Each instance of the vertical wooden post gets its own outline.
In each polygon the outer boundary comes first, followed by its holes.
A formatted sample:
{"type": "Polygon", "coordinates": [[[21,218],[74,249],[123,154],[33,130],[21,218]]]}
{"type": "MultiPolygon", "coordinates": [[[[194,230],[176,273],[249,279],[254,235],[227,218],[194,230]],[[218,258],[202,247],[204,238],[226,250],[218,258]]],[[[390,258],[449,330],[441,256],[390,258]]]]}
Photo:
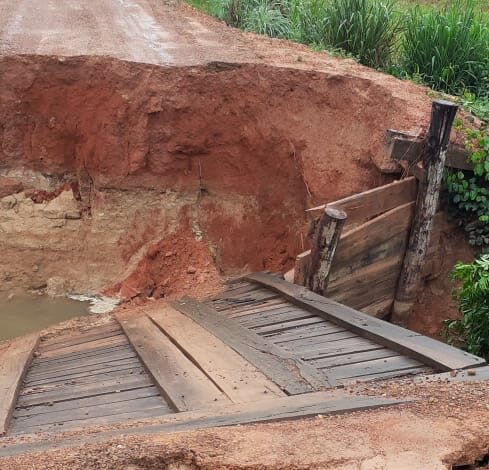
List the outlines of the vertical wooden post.
{"type": "Polygon", "coordinates": [[[425,172],[425,178],[420,183],[413,222],[392,311],[392,321],[403,326],[407,325],[410,311],[415,301],[420,286],[422,269],[429,243],[434,218],[437,208],[450,134],[451,130],[458,107],[456,104],[442,100],[435,100],[432,105],[431,121],[423,155],[423,164],[425,172]]]}
{"type": "Polygon", "coordinates": [[[324,212],[317,225],[311,251],[311,260],[308,283],[309,287],[312,291],[321,295],[325,294],[332,263],[338,242],[340,238],[342,229],[348,215],[343,211],[327,207],[324,212]]]}

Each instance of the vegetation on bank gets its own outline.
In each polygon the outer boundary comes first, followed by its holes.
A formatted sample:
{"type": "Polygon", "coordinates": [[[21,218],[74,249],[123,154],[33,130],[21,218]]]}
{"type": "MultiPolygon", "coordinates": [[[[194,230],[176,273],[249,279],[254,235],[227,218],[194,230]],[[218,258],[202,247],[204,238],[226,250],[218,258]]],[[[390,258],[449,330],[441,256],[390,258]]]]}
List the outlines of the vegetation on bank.
{"type": "Polygon", "coordinates": [[[489,254],[482,255],[470,264],[457,263],[452,273],[452,278],[462,284],[454,293],[462,316],[460,320],[446,321],[446,327],[448,336],[452,343],[463,345],[468,352],[489,359],[489,254]]]}

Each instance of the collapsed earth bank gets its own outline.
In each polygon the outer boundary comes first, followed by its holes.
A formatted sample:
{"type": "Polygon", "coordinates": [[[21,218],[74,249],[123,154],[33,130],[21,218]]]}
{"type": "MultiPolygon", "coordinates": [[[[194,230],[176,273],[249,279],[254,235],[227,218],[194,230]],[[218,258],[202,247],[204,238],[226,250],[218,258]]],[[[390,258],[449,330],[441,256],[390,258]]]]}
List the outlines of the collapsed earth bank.
{"type": "Polygon", "coordinates": [[[376,73],[367,76],[248,64],[211,63],[203,66],[167,67],[121,61],[104,57],[74,57],[13,56],[0,58],[0,251],[0,291],[52,289],[57,292],[109,290],[126,298],[169,295],[196,283],[213,283],[222,274],[234,274],[247,270],[287,270],[304,246],[305,208],[374,187],[386,182],[374,163],[381,161],[385,131],[388,127],[418,133],[428,122],[430,103],[423,89],[376,73]]]}

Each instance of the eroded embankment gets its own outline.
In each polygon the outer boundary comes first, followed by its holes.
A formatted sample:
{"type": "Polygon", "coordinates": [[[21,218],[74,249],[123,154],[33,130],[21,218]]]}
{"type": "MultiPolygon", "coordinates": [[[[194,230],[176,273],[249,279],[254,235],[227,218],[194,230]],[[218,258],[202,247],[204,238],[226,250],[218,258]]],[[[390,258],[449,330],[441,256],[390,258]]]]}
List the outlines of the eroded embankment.
{"type": "Polygon", "coordinates": [[[373,161],[379,157],[386,128],[415,129],[427,117],[381,85],[365,78],[248,64],[213,64],[197,67],[162,67],[124,62],[109,58],[16,56],[0,59],[0,251],[0,291],[50,288],[55,291],[120,290],[125,297],[167,295],[195,282],[212,282],[222,273],[250,270],[282,270],[288,268],[301,248],[306,209],[310,204],[332,200],[383,183],[373,161]]]}

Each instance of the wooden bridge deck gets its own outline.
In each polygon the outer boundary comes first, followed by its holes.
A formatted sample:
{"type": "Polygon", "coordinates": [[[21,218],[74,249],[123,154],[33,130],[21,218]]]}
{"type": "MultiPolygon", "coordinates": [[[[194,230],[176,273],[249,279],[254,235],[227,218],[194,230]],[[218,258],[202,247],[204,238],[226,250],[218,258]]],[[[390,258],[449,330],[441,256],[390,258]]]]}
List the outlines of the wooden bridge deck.
{"type": "Polygon", "coordinates": [[[118,323],[114,321],[106,326],[94,328],[75,335],[64,335],[41,343],[26,375],[12,419],[11,432],[15,434],[68,429],[123,422],[129,419],[141,419],[173,413],[171,409],[161,397],[159,392],[139,360],[136,353],[118,323]]]}
{"type": "MultiPolygon", "coordinates": [[[[20,340],[21,347],[0,347],[0,354],[4,359],[0,373],[0,390],[6,391],[0,402],[0,433],[5,431],[9,422],[11,434],[57,431],[103,424],[115,424],[155,417],[185,426],[211,426],[375,407],[394,403],[383,398],[350,396],[335,387],[351,381],[365,381],[477,367],[486,363],[481,359],[431,339],[361,313],[270,275],[255,274],[229,286],[227,291],[204,303],[185,298],[170,305],[157,303],[147,308],[144,315],[116,314],[116,320],[104,326],[43,341],[38,346],[35,335],[20,340]]],[[[167,424],[162,429],[175,429],[175,424],[167,424]]]]}

